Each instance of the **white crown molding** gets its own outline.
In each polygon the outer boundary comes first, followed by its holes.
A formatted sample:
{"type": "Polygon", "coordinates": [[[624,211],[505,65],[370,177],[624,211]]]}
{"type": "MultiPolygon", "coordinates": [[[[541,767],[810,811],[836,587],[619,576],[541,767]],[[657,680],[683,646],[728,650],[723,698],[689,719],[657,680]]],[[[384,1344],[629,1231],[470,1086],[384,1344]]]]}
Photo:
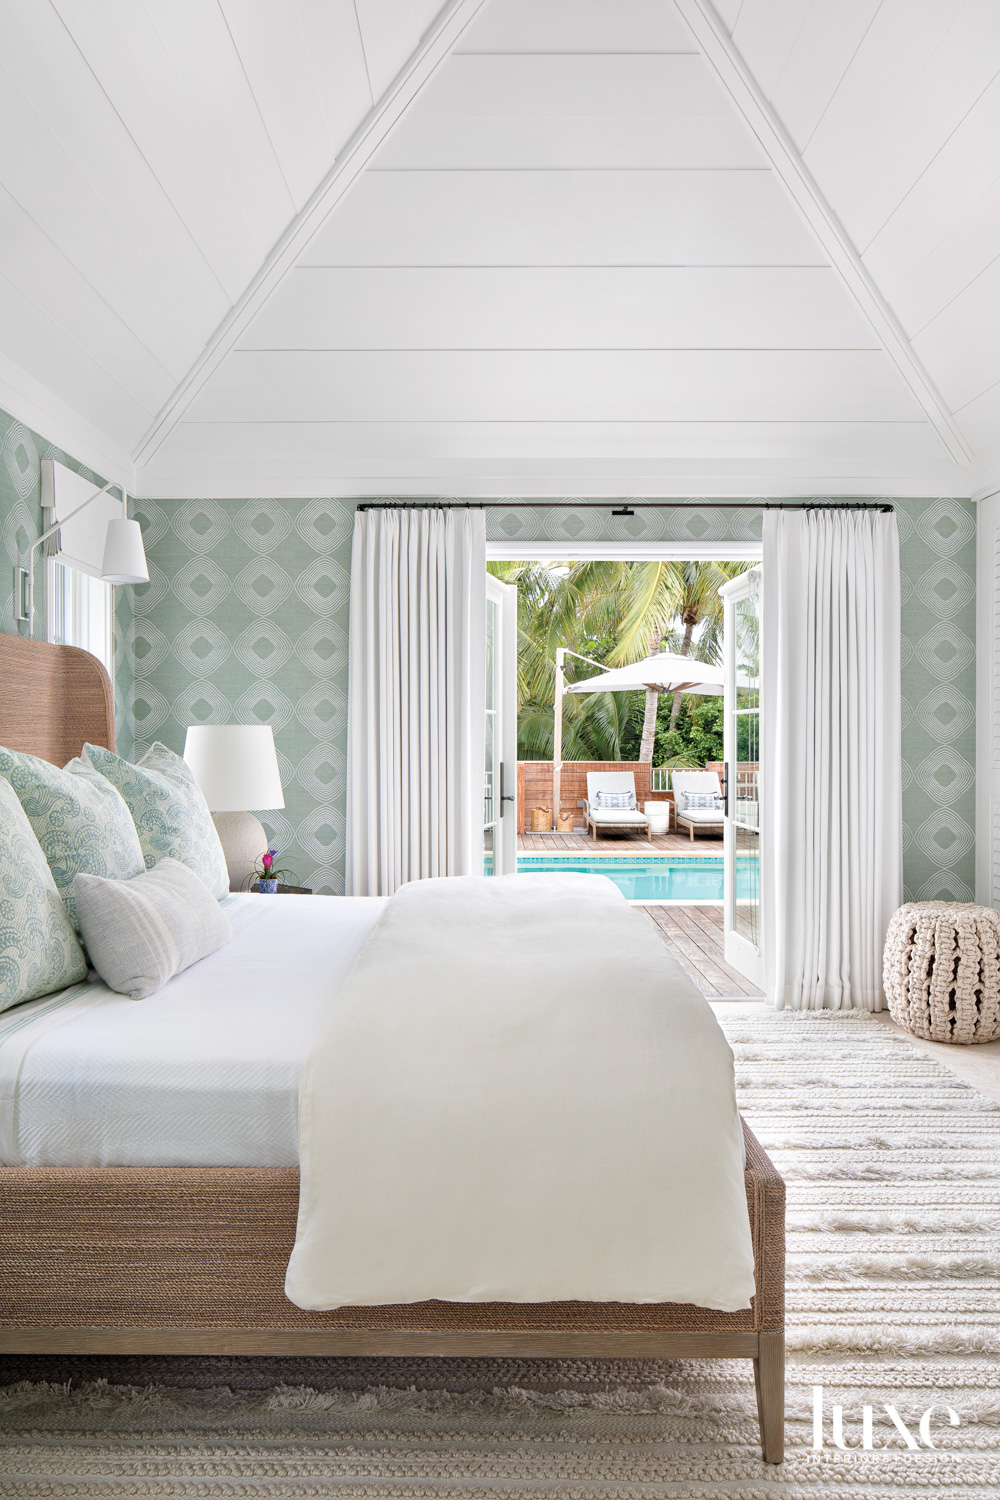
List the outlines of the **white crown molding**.
{"type": "Polygon", "coordinates": [[[704,55],[808,223],[886,353],[913,394],[952,458],[959,464],[970,465],[973,455],[956,421],[909,342],[903,330],[869,274],[855,248],[754,79],[710,0],[673,0],[704,55]]]}
{"type": "Polygon", "coordinates": [[[972,500],[977,501],[988,499],[1000,491],[1000,451],[994,446],[981,456],[973,473],[972,500]]]}
{"type": "Polygon", "coordinates": [[[147,463],[183,416],[188,407],[242,335],[259,309],[263,306],[334,211],[380,147],[405,116],[486,0],[451,0],[388,90],[344,147],[331,170],[280,239],[259,272],[222,323],[203,352],[161,410],[133,453],[136,465],[147,463]]]}
{"type": "Polygon", "coordinates": [[[754,561],[762,558],[762,544],[755,540],[732,542],[713,539],[692,543],[676,541],[647,541],[612,542],[588,540],[573,541],[566,539],[561,542],[538,541],[504,542],[486,540],[486,560],[523,560],[527,549],[534,561],[557,561],[582,555],[589,560],[636,560],[647,557],[663,560],[701,560],[708,556],[717,561],[754,561]]]}
{"type": "Polygon", "coordinates": [[[101,477],[102,481],[113,481],[123,485],[131,493],[135,486],[136,470],[127,449],[118,445],[6,356],[0,353],[0,407],[40,436],[101,477]]]}
{"type": "Polygon", "coordinates": [[[281,477],[232,466],[225,475],[190,472],[158,476],[140,471],[135,495],[153,500],[211,499],[229,501],[268,498],[304,500],[314,498],[373,499],[388,496],[417,499],[507,499],[513,505],[566,497],[567,492],[587,499],[664,499],[731,498],[737,503],[769,498],[869,499],[950,498],[969,494],[952,479],[908,475],[865,474],[833,476],[804,473],[755,473],[752,477],[691,471],[605,474],[596,477],[572,473],[571,464],[560,475],[523,473],[516,476],[484,477],[475,473],[366,475],[294,474],[281,477]]]}

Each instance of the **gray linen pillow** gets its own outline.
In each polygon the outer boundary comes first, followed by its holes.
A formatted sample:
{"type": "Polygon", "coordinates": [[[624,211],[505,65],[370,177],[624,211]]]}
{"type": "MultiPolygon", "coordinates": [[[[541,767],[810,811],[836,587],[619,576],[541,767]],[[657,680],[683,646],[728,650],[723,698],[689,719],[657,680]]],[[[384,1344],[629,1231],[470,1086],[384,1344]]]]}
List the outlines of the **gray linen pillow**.
{"type": "Polygon", "coordinates": [[[92,965],[110,989],[138,1000],[157,992],[173,976],[225,945],[232,937],[231,926],[214,895],[192,869],[170,857],[160,859],[153,868],[128,880],[115,881],[89,874],[76,874],[73,884],[80,933],[92,965]]]}

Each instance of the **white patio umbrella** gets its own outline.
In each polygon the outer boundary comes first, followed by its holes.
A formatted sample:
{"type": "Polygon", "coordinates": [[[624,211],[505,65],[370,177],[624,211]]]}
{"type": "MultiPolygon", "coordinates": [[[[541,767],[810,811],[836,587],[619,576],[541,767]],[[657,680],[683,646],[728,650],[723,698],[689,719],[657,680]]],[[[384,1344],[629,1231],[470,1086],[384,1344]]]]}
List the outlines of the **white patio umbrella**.
{"type": "Polygon", "coordinates": [[[563,673],[565,656],[571,655],[583,660],[591,660],[565,647],[556,650],[556,686],[554,710],[553,815],[557,828],[561,799],[562,698],[564,693],[635,691],[651,688],[664,693],[678,691],[717,696],[723,693],[724,671],[722,667],[669,653],[662,652],[621,668],[605,670],[592,677],[566,685],[563,673]]]}
{"type": "Polygon", "coordinates": [[[634,691],[648,688],[663,692],[683,691],[689,693],[716,695],[722,694],[724,675],[723,667],[669,653],[663,652],[620,668],[606,670],[592,677],[566,685],[565,691],[573,693],[634,691]]]}

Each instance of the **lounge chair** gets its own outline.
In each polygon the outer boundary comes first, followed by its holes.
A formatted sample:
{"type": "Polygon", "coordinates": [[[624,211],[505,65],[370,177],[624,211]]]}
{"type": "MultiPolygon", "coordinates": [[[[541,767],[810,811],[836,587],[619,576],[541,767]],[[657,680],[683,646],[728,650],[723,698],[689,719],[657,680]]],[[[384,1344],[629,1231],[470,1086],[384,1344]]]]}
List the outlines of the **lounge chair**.
{"type": "Polygon", "coordinates": [[[675,815],[678,828],[686,826],[693,842],[696,828],[721,833],[724,827],[721,784],[717,773],[709,771],[675,771],[672,775],[672,785],[675,795],[675,815]],[[714,800],[707,805],[687,805],[688,797],[700,799],[710,797],[714,800]]]}
{"type": "Polygon", "coordinates": [[[645,831],[650,842],[652,837],[649,819],[638,808],[635,793],[635,781],[633,773],[621,772],[587,772],[587,799],[584,804],[585,826],[597,841],[601,829],[626,829],[634,832],[645,831]],[[601,808],[598,801],[602,793],[619,799],[624,794],[631,794],[631,807],[601,808]]]}

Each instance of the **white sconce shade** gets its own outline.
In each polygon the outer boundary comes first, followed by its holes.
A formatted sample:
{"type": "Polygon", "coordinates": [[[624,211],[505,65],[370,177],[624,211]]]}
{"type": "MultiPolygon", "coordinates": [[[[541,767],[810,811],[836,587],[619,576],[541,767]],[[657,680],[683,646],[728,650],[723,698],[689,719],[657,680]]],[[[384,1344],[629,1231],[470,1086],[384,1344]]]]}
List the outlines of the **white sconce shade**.
{"type": "Polygon", "coordinates": [[[101,575],[102,581],[114,584],[132,584],[148,582],[149,577],[140,526],[135,519],[110,519],[107,524],[101,575]]]}
{"type": "MultiPolygon", "coordinates": [[[[81,477],[51,459],[42,459],[42,496],[43,510],[55,511],[57,517],[27,549],[27,567],[18,567],[15,572],[14,616],[16,620],[29,622],[29,634],[34,612],[34,554],[54,538],[55,554],[62,554],[63,531],[85,510],[117,487],[120,491],[122,511],[127,513],[127,496],[124,488],[110,481],[99,488],[93,488],[80,503],[67,510],[62,502],[57,480],[59,473],[64,476],[63,489],[67,483],[79,486],[81,477]]],[[[139,522],[124,517],[107,519],[100,577],[102,581],[111,584],[136,584],[148,582],[149,576],[139,522]]],[[[66,561],[91,575],[94,569],[93,536],[85,538],[87,558],[71,556],[66,561]]]]}
{"type": "Polygon", "coordinates": [[[272,730],[269,725],[205,725],[187,727],[184,756],[212,812],[242,812],[284,808],[284,801],[272,730]]]}

